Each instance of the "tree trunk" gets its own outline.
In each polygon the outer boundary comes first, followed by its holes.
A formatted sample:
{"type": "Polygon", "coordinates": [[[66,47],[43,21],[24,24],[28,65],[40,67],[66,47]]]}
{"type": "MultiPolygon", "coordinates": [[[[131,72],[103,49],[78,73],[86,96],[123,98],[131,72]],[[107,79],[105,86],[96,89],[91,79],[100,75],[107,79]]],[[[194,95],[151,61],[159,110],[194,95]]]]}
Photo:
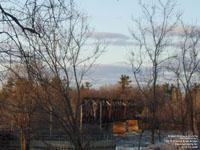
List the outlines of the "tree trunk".
{"type": "Polygon", "coordinates": [[[139,136],[138,141],[138,150],[140,150],[141,140],[144,130],[143,128],[139,136]]]}
{"type": "Polygon", "coordinates": [[[21,140],[20,138],[21,142],[20,140],[21,144],[21,150],[26,150],[26,141],[24,131],[25,130],[21,129],[21,140]]]}
{"type": "Polygon", "coordinates": [[[193,115],[193,119],[194,123],[193,122],[194,134],[197,135],[199,138],[199,133],[197,125],[197,120],[195,115],[193,115]]]}

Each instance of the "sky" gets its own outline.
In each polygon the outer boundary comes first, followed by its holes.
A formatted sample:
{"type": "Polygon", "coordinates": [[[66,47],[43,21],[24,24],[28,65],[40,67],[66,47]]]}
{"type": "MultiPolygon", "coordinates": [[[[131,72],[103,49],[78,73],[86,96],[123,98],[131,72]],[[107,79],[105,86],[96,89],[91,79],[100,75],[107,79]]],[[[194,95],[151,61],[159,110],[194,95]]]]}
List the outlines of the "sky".
{"type": "MultiPolygon", "coordinates": [[[[96,88],[104,84],[115,84],[119,79],[121,74],[126,74],[132,77],[131,69],[128,63],[127,59],[129,55],[129,51],[134,47],[134,43],[131,38],[129,30],[132,24],[132,18],[136,18],[141,16],[141,10],[138,4],[138,0],[77,0],[78,7],[86,13],[88,17],[90,26],[95,28],[94,36],[103,40],[107,40],[109,44],[106,49],[106,52],[98,59],[97,63],[100,67],[96,67],[91,75],[92,77],[97,79],[93,83],[96,88]]],[[[183,11],[183,17],[184,22],[189,23],[194,23],[198,26],[200,26],[200,15],[199,17],[200,9],[199,11],[200,1],[198,0],[177,0],[177,10],[183,11]]]]}

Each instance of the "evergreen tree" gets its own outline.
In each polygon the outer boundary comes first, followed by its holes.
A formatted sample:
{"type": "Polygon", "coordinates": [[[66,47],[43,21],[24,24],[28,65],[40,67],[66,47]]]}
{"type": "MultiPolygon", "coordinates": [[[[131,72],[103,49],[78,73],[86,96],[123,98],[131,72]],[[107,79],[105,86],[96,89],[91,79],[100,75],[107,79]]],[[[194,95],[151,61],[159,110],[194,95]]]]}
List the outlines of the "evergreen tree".
{"type": "Polygon", "coordinates": [[[120,78],[120,82],[119,80],[118,83],[120,86],[120,88],[121,94],[125,94],[130,87],[130,83],[133,81],[131,81],[129,76],[124,74],[122,74],[120,78]]]}

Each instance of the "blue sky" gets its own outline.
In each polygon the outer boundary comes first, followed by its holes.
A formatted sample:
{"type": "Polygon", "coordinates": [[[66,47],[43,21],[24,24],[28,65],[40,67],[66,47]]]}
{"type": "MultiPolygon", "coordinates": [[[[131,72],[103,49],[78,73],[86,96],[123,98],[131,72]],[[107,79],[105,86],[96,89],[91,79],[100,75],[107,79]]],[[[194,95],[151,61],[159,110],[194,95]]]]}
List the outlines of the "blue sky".
{"type": "MultiPolygon", "coordinates": [[[[121,74],[126,74],[131,75],[130,67],[126,64],[129,50],[133,49],[134,43],[132,40],[128,29],[132,24],[131,18],[133,17],[136,18],[141,16],[141,11],[137,0],[77,0],[79,8],[87,13],[88,19],[89,17],[90,26],[94,27],[96,32],[95,36],[100,37],[103,39],[112,41],[107,48],[105,53],[101,56],[97,63],[102,65],[100,69],[96,68],[94,72],[95,76],[99,77],[95,83],[97,85],[102,85],[99,83],[108,83],[109,80],[111,85],[112,84],[116,83],[119,78],[121,74]],[[105,75],[101,75],[102,70],[105,70],[105,75]],[[115,67],[119,65],[121,67],[115,67]],[[115,71],[112,71],[114,67],[115,71]]],[[[199,8],[200,4],[200,0],[177,0],[177,9],[183,11],[183,17],[182,15],[183,20],[187,23],[196,23],[197,26],[200,26],[200,18],[199,14],[200,12],[199,8]]]]}
{"type": "MultiPolygon", "coordinates": [[[[86,12],[90,19],[90,22],[92,26],[94,26],[96,31],[103,32],[112,32],[129,34],[128,30],[128,26],[130,26],[132,16],[135,17],[140,16],[141,12],[137,2],[139,1],[135,0],[78,0],[79,4],[79,7],[86,12]]],[[[186,0],[177,0],[177,8],[178,10],[182,10],[184,12],[183,16],[184,20],[188,21],[189,22],[194,21],[197,19],[199,24],[200,19],[199,15],[200,9],[199,11],[200,1],[198,0],[194,0],[190,1],[186,0]]]]}

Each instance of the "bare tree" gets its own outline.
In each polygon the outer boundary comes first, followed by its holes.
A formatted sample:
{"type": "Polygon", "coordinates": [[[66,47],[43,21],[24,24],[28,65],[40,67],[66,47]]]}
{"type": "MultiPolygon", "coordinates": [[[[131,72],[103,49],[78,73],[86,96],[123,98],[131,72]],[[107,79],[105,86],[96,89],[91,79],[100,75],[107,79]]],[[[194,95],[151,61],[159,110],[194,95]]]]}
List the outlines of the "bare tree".
{"type": "MultiPolygon", "coordinates": [[[[47,0],[42,1],[34,0],[27,0],[24,4],[20,5],[20,1],[17,5],[13,6],[14,2],[4,0],[3,2],[7,5],[0,5],[1,14],[2,18],[1,22],[3,27],[0,33],[5,37],[2,41],[1,53],[7,61],[9,57],[16,62],[10,61],[10,64],[18,64],[26,67],[27,75],[29,79],[34,81],[38,88],[37,101],[45,105],[42,105],[44,110],[57,118],[65,133],[69,136],[71,141],[77,150],[87,149],[88,145],[83,142],[84,140],[81,136],[82,132],[80,128],[80,123],[79,121],[81,104],[80,93],[80,87],[83,78],[93,65],[97,58],[100,56],[104,49],[98,42],[94,45],[85,46],[86,42],[92,33],[88,25],[86,17],[82,13],[78,11],[76,6],[73,0],[64,1],[64,0],[47,0]],[[51,94],[48,87],[55,90],[53,91],[59,95],[59,103],[61,107],[59,110],[57,106],[51,99],[51,94]],[[69,94],[71,87],[76,87],[77,91],[77,98],[72,100],[70,99],[69,94]],[[50,78],[56,78],[56,84],[48,80],[50,78]],[[42,91],[48,95],[45,99],[40,93],[42,91]],[[6,6],[10,6],[10,8],[6,8],[6,6]]],[[[12,65],[3,64],[9,70],[13,72],[12,65]]]]}
{"type": "Polygon", "coordinates": [[[26,78],[17,78],[16,76],[12,75],[13,76],[9,77],[8,82],[3,88],[1,92],[1,102],[3,102],[3,107],[1,110],[1,114],[2,112],[5,121],[7,121],[11,122],[10,125],[10,130],[19,129],[21,133],[21,145],[22,149],[25,149],[27,145],[27,149],[30,149],[30,141],[32,128],[32,124],[31,123],[33,120],[34,113],[36,110],[37,105],[35,100],[34,99],[34,86],[32,82],[26,80],[26,78]]]}
{"type": "Polygon", "coordinates": [[[179,73],[180,62],[178,62],[179,59],[175,58],[174,60],[176,60],[178,61],[176,61],[170,60],[170,61],[167,65],[167,67],[166,67],[169,72],[173,72],[172,78],[173,79],[169,81],[172,82],[173,82],[173,88],[171,85],[171,98],[169,102],[167,102],[167,105],[169,109],[170,117],[173,122],[173,123],[178,125],[181,124],[181,129],[180,129],[183,135],[185,134],[187,118],[188,118],[188,112],[186,100],[184,97],[180,83],[180,71],[179,73]],[[176,65],[176,69],[175,67],[176,65]]]}
{"type": "Polygon", "coordinates": [[[189,25],[191,26],[187,26],[182,22],[181,21],[181,26],[179,27],[182,32],[178,39],[180,40],[177,44],[176,42],[177,48],[177,57],[174,61],[170,61],[168,66],[168,70],[172,71],[176,76],[177,82],[178,87],[183,89],[184,97],[184,101],[186,102],[187,106],[187,112],[189,113],[190,123],[190,129],[192,130],[193,134],[198,134],[197,127],[196,123],[194,123],[196,119],[195,108],[195,102],[193,90],[198,80],[197,76],[199,67],[200,67],[200,58],[199,60],[200,50],[199,46],[200,38],[200,31],[195,26],[189,25]]]}
{"type": "Polygon", "coordinates": [[[148,103],[148,108],[150,109],[152,122],[151,123],[151,127],[152,135],[151,142],[154,143],[154,135],[156,124],[156,113],[158,105],[157,104],[157,85],[161,81],[159,81],[163,64],[169,57],[168,50],[171,41],[169,39],[170,32],[176,27],[179,16],[180,18],[180,13],[175,13],[175,8],[176,4],[175,1],[169,0],[165,1],[157,0],[150,4],[151,5],[146,5],[143,1],[139,1],[139,4],[142,10],[143,16],[137,20],[133,20],[135,25],[131,28],[131,34],[133,38],[137,43],[137,48],[131,55],[130,61],[132,66],[134,76],[138,86],[140,90],[146,98],[146,102],[148,103]],[[148,93],[145,93],[145,89],[152,89],[152,100],[150,100],[148,93]]]}

